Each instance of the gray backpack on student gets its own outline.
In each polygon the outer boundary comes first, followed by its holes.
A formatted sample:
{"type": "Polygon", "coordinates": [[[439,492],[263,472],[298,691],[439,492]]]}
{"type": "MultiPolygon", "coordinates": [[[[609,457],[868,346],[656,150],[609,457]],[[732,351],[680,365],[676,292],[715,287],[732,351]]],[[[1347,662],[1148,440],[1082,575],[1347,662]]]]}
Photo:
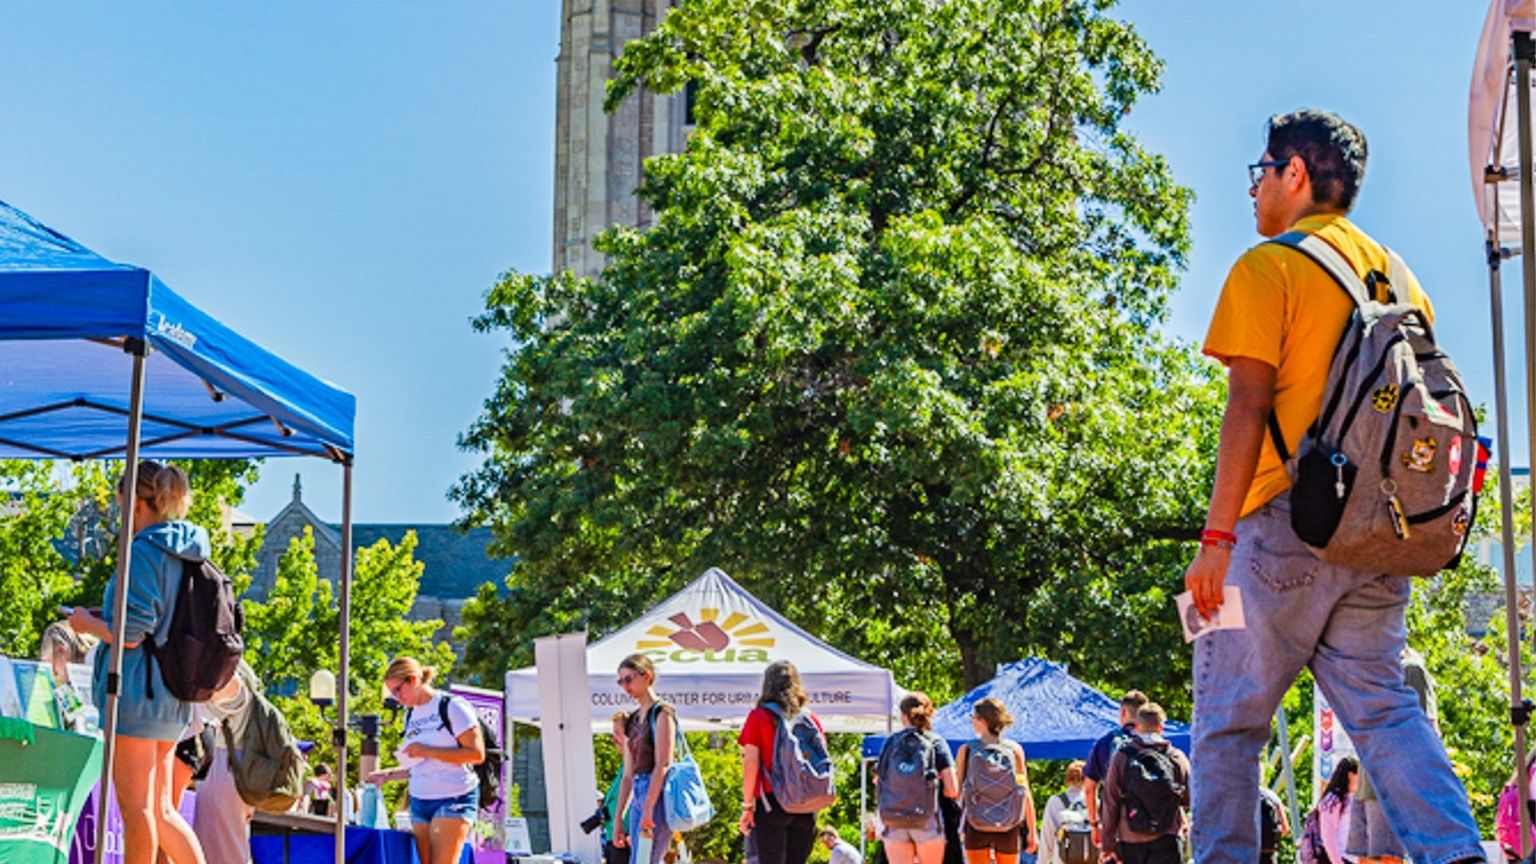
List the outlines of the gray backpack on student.
{"type": "Polygon", "coordinates": [[[938,772],[936,768],[935,747],[946,746],[942,740],[931,734],[908,728],[888,738],[877,762],[878,792],[878,811],[881,822],[889,828],[925,828],[936,824],[938,808],[938,772]]]}
{"type": "Polygon", "coordinates": [[[1407,283],[1407,267],[1390,251],[1390,275],[1372,271],[1363,282],[1345,258],[1324,240],[1301,232],[1289,232],[1270,241],[1302,252],[1330,275],[1356,306],[1334,353],[1320,413],[1293,453],[1288,450],[1274,413],[1269,418],[1270,436],[1292,479],[1290,499],[1292,528],[1320,560],[1358,570],[1407,576],[1432,576],[1455,563],[1463,549],[1475,515],[1474,471],[1479,457],[1476,420],[1459,372],[1437,344],[1427,315],[1389,288],[1407,283]],[[1377,284],[1389,286],[1388,304],[1375,301],[1377,284]]]}
{"type": "Polygon", "coordinates": [[[986,744],[978,739],[968,742],[963,803],[966,821],[972,828],[989,832],[1009,831],[1018,827],[1024,821],[1024,807],[1027,789],[1020,781],[1013,749],[1008,743],[986,744]]]}
{"type": "Polygon", "coordinates": [[[767,703],[766,707],[778,719],[770,769],[768,776],[774,799],[785,812],[796,814],[815,813],[831,805],[836,800],[833,766],[825,736],[813,720],[808,710],[802,710],[788,719],[776,703],[767,703]]]}

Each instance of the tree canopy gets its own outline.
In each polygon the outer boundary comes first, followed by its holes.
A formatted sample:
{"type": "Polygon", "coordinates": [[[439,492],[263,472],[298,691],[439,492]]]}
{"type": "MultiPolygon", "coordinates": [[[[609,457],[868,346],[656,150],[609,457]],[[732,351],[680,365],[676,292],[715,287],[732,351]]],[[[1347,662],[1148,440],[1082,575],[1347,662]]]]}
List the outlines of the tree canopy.
{"type": "MultiPolygon", "coordinates": [[[[840,646],[942,692],[989,677],[994,663],[1061,646],[1067,626],[1056,606],[1066,595],[1084,611],[1119,617],[1120,585],[1178,582],[1158,542],[1193,535],[1208,485],[1220,390],[1203,363],[1156,331],[1188,246],[1188,191],[1121,126],[1137,97],[1156,89],[1161,65],[1130,25],[1106,15],[1107,2],[691,0],[670,12],[651,35],[627,45],[609,88],[610,108],[643,88],[665,93],[692,84],[697,123],[683,152],[649,159],[639,195],[655,217],[649,229],[613,228],[598,241],[608,264],[596,279],[507,273],[489,292],[477,329],[506,332],[511,342],[498,386],[460,444],[487,457],[453,489],[470,522],[492,524],[500,552],[518,557],[504,599],[483,598],[470,613],[471,660],[505,663],[508,649],[473,641],[474,629],[511,621],[524,636],[583,623],[605,631],[712,564],[840,646]]],[[[1110,668],[1125,654],[1082,632],[1074,648],[1110,668]]]]}

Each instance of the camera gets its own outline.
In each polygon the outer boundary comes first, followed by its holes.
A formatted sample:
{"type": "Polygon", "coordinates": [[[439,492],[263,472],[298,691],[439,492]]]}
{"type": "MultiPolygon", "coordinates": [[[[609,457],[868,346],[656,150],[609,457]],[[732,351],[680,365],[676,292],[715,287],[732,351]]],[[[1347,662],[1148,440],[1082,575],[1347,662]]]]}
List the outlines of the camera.
{"type": "Polygon", "coordinates": [[[603,804],[599,804],[596,810],[588,817],[580,822],[579,825],[584,834],[589,834],[595,831],[600,827],[607,817],[607,809],[603,804]]]}

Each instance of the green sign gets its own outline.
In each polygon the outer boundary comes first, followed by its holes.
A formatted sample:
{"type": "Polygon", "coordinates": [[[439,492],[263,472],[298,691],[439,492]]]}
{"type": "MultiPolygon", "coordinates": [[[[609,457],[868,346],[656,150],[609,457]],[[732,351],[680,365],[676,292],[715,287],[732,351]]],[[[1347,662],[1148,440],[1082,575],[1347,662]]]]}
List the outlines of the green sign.
{"type": "Polygon", "coordinates": [[[35,726],[31,743],[0,738],[0,864],[63,864],[68,860],[75,821],[101,769],[102,744],[96,738],[35,726]]]}

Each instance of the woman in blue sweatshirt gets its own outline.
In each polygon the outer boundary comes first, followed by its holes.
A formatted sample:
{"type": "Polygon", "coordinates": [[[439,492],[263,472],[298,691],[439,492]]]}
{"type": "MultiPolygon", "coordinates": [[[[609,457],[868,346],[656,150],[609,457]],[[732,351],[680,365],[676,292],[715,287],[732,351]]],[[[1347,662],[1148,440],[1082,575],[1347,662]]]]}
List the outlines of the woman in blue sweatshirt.
{"type": "MultiPolygon", "coordinates": [[[[192,829],[171,803],[174,748],[191,716],[191,705],[177,699],[159,681],[159,669],[143,644],[149,639],[165,644],[180,585],[184,561],[203,562],[211,553],[207,531],[183,519],[192,500],[187,475],[178,467],[145,460],[137,465],[136,498],[130,505],[123,500],[126,476],[118,482],[118,505],[131,506],[133,538],[128,587],[117,730],[112,778],[124,825],[124,864],[154,864],[157,850],[163,851],[172,864],[207,864],[192,829]]],[[[106,587],[102,616],[78,607],[68,621],[76,631],[91,634],[110,644],[116,593],[121,587],[115,574],[106,587]]],[[[105,644],[96,654],[92,694],[97,705],[105,705],[105,688],[109,651],[105,644]]]]}

